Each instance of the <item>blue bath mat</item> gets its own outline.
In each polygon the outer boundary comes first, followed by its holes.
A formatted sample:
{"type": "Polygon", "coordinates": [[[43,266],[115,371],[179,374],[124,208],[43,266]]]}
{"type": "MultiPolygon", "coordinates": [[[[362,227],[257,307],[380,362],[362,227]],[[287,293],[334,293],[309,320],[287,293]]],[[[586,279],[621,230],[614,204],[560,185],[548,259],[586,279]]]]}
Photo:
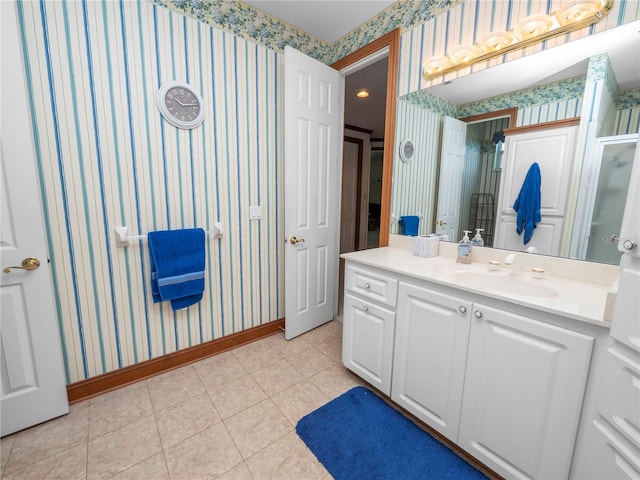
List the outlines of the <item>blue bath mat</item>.
{"type": "Polygon", "coordinates": [[[296,426],[297,433],[327,470],[336,480],[379,479],[410,480],[445,479],[466,480],[487,479],[484,475],[382,400],[368,389],[361,387],[356,387],[302,418],[296,426]]]}

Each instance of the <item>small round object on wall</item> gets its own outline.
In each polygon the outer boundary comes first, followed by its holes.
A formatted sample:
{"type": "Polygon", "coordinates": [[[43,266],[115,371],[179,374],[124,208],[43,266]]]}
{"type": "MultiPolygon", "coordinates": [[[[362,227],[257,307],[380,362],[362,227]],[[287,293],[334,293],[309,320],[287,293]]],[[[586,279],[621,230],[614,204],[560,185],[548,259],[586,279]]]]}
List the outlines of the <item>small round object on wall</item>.
{"type": "Polygon", "coordinates": [[[192,129],[197,127],[203,122],[205,113],[203,99],[191,86],[186,83],[178,81],[170,81],[161,86],[156,97],[158,107],[162,115],[168,122],[177,127],[183,129],[192,129]]]}
{"type": "Polygon", "coordinates": [[[399,148],[399,152],[400,158],[404,163],[408,163],[414,155],[414,145],[412,141],[407,139],[405,139],[400,142],[399,148]]]}

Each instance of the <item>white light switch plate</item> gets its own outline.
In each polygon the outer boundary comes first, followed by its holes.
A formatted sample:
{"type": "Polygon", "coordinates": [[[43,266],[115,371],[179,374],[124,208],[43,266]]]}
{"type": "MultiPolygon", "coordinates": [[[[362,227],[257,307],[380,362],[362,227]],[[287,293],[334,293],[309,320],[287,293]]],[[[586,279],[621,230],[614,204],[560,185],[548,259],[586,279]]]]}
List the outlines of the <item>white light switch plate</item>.
{"type": "Polygon", "coordinates": [[[261,206],[250,206],[250,219],[252,220],[261,219],[262,217],[261,210],[261,206]]]}

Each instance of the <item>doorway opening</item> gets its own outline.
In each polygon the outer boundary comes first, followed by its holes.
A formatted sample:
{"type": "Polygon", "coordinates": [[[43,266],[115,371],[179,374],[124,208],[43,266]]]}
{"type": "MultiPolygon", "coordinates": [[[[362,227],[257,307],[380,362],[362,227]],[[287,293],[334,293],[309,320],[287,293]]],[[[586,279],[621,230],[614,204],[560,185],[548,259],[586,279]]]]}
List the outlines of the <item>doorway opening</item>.
{"type": "MultiPolygon", "coordinates": [[[[343,193],[341,198],[342,212],[347,211],[347,219],[341,218],[341,253],[368,248],[388,246],[392,178],[399,49],[399,30],[396,29],[331,65],[345,77],[345,138],[345,153],[350,156],[343,167],[343,193]],[[384,99],[375,112],[367,111],[367,105],[371,106],[371,102],[355,104],[348,114],[347,96],[360,99],[354,95],[362,89],[365,79],[369,85],[369,98],[375,89],[376,100],[384,99]],[[362,139],[362,153],[354,152],[354,138],[362,139]],[[380,117],[377,124],[371,124],[366,118],[375,115],[380,117]],[[349,219],[348,215],[355,215],[355,219],[349,219]],[[351,185],[345,188],[345,180],[351,185]],[[352,177],[356,171],[357,181],[352,177]],[[343,237],[343,225],[346,230],[343,237]],[[349,168],[345,174],[344,167],[349,168]],[[353,192],[354,185],[358,191],[353,192]],[[361,127],[366,122],[367,127],[361,127]],[[381,138],[377,132],[382,132],[381,138]]],[[[338,291],[338,318],[343,310],[344,260],[340,259],[338,291]]]]}

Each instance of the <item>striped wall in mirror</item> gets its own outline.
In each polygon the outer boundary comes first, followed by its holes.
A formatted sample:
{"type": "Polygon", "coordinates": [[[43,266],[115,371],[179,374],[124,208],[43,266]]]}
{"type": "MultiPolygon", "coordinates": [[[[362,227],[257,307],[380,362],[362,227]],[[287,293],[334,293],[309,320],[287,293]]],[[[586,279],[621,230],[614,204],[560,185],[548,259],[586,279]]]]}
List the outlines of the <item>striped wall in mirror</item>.
{"type": "Polygon", "coordinates": [[[525,49],[512,52],[455,72],[427,81],[421,75],[422,66],[430,57],[447,54],[456,45],[475,43],[487,34],[493,31],[509,30],[527,16],[538,13],[551,13],[558,9],[564,0],[530,0],[526,1],[508,0],[467,0],[456,5],[444,12],[404,32],[401,36],[401,44],[398,87],[399,96],[466,75],[559,45],[640,19],[640,4],[635,0],[616,0],[610,13],[596,25],[534,45],[525,49]]]}

